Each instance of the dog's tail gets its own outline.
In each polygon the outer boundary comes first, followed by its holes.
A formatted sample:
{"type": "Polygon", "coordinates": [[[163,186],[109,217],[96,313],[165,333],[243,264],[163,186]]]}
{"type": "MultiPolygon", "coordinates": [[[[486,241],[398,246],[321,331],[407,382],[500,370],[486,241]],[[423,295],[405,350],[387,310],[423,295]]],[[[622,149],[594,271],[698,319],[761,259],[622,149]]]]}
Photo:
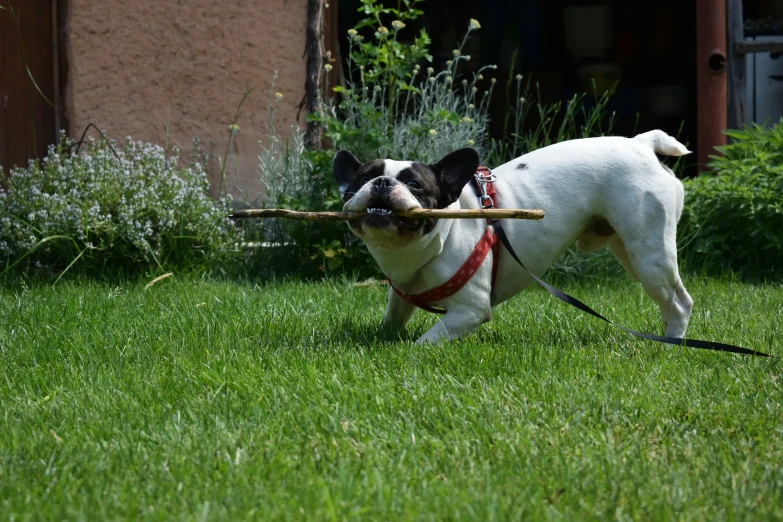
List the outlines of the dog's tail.
{"type": "Polygon", "coordinates": [[[688,149],[674,138],[660,130],[653,130],[636,136],[632,139],[634,139],[648,145],[658,154],[670,156],[681,156],[692,153],[688,149]]]}

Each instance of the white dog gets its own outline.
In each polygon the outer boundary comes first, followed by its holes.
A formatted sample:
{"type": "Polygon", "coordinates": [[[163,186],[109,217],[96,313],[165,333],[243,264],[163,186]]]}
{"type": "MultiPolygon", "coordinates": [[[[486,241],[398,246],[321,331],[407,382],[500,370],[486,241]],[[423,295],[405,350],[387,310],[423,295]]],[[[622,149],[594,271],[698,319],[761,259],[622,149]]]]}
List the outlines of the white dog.
{"type": "MultiPolygon", "coordinates": [[[[667,336],[684,338],[693,302],[682,283],[677,267],[676,230],[683,206],[684,188],[670,169],[660,163],[655,153],[676,157],[690,152],[674,138],[657,129],[632,138],[606,137],[571,140],[539,149],[494,169],[497,208],[541,208],[546,213],[542,222],[510,219],[501,223],[517,254],[532,273],[541,276],[574,241],[581,250],[592,251],[607,245],[625,269],[639,281],[661,310],[667,336]]],[[[384,321],[403,325],[408,322],[419,305],[443,308],[447,313],[416,342],[450,339],[468,334],[492,318],[492,308],[526,288],[533,281],[503,248],[488,251],[486,237],[488,225],[485,219],[418,219],[393,216],[392,212],[418,208],[481,209],[478,191],[472,182],[480,164],[477,151],[467,148],[454,151],[432,166],[410,161],[376,160],[363,164],[347,151],[339,151],[334,158],[334,174],[343,195],[345,211],[367,211],[367,215],[349,222],[350,229],[363,240],[392,285],[384,321]],[[436,296],[436,301],[421,301],[436,296]]]]}

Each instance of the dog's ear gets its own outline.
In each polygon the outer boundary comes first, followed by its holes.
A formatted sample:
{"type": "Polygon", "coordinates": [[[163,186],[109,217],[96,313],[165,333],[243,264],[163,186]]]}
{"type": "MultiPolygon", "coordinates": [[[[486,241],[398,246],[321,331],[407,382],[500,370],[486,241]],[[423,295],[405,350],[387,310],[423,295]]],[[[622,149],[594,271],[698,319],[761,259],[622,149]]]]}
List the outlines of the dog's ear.
{"type": "Polygon", "coordinates": [[[341,193],[345,193],[354,180],[356,173],[363,164],[358,159],[347,150],[340,150],[335,155],[333,162],[333,174],[339,186],[341,193]]]}
{"type": "Polygon", "coordinates": [[[428,166],[435,175],[440,191],[440,195],[438,203],[439,208],[444,208],[458,199],[464,187],[474,176],[479,166],[480,159],[477,151],[471,148],[463,148],[450,153],[435,164],[428,166]]]}

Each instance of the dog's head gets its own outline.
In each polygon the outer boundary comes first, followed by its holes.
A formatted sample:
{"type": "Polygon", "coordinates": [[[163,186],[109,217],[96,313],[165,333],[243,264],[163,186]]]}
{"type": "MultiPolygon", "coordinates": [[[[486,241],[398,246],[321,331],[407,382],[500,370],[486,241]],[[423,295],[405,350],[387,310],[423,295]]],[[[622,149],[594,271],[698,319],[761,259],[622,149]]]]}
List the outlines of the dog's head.
{"type": "Polygon", "coordinates": [[[479,154],[472,148],[463,148],[449,154],[435,164],[429,165],[417,162],[380,159],[363,163],[346,150],[338,151],[333,161],[333,171],[343,197],[345,211],[357,212],[366,211],[366,215],[348,222],[351,229],[357,236],[370,243],[395,243],[387,246],[404,244],[424,236],[433,229],[436,220],[392,216],[393,211],[405,211],[415,208],[435,209],[448,207],[458,199],[464,187],[474,176],[479,165],[479,154]]]}

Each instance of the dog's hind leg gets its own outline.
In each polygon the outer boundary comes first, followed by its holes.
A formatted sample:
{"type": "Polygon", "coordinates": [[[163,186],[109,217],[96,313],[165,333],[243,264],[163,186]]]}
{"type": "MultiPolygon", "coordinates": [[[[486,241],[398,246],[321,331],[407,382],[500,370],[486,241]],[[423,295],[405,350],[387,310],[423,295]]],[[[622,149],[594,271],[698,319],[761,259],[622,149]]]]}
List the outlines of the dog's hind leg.
{"type": "Polygon", "coordinates": [[[652,245],[648,237],[647,241],[625,242],[625,248],[627,257],[633,270],[646,292],[658,305],[664,322],[666,335],[673,337],[681,338],[685,336],[693,305],[693,301],[683,284],[678,270],[676,244],[674,240],[666,241],[660,245],[652,245]]]}
{"type": "Polygon", "coordinates": [[[677,223],[681,214],[684,194],[681,182],[664,169],[660,171],[660,164],[650,159],[649,165],[640,165],[649,169],[644,178],[638,175],[634,180],[635,186],[630,187],[615,196],[616,204],[608,207],[607,219],[617,233],[610,246],[616,257],[642,285],[646,292],[658,305],[664,322],[666,335],[681,338],[685,335],[694,303],[684,286],[679,273],[677,254],[677,223]]]}

